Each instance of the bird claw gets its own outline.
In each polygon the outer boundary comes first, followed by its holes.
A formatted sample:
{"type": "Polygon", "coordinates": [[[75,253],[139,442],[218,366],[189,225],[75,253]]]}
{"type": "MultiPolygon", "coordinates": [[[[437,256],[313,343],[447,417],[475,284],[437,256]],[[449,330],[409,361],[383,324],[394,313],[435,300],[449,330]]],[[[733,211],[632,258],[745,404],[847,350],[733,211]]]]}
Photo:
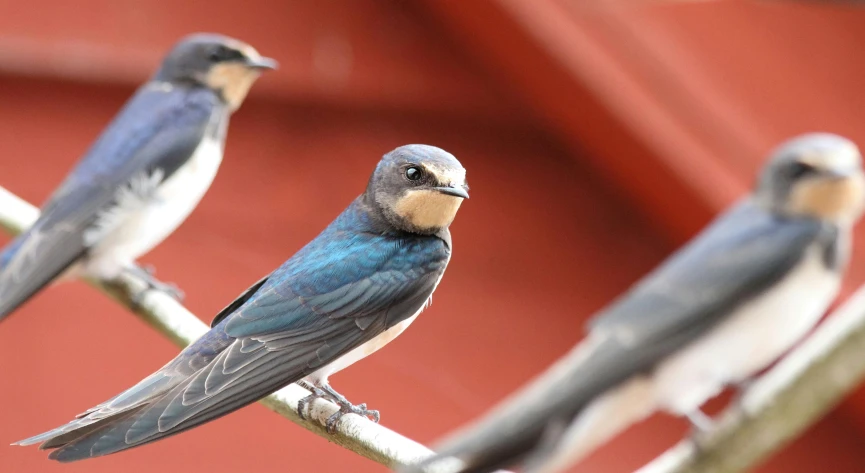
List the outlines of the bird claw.
{"type": "Polygon", "coordinates": [[[380,421],[380,411],[368,409],[366,403],[355,405],[351,404],[346,398],[337,392],[325,382],[317,386],[302,380],[297,383],[309,390],[312,393],[298,401],[297,410],[301,419],[306,419],[304,413],[315,399],[321,398],[329,400],[335,403],[339,406],[339,410],[330,416],[325,423],[326,431],[331,434],[335,433],[339,421],[345,414],[354,414],[368,418],[377,423],[380,421]]]}
{"type": "Polygon", "coordinates": [[[138,293],[133,297],[132,302],[136,305],[140,306],[147,291],[154,290],[165,293],[181,303],[185,296],[184,292],[176,284],[162,282],[155,278],[155,268],[151,265],[136,265],[128,270],[130,273],[139,278],[147,285],[147,289],[138,293]]]}
{"type": "Polygon", "coordinates": [[[182,302],[185,297],[185,293],[174,283],[165,283],[158,281],[154,280],[155,284],[148,284],[151,289],[159,291],[165,293],[177,301],[182,302]]]}
{"type": "Polygon", "coordinates": [[[153,290],[161,292],[166,294],[181,303],[185,296],[184,292],[179,287],[172,283],[164,283],[154,280],[153,282],[147,281],[147,287],[146,289],[135,294],[132,298],[132,303],[136,306],[140,307],[144,301],[144,297],[149,291],[153,290]]]}
{"type": "Polygon", "coordinates": [[[708,434],[716,429],[716,421],[699,409],[697,409],[685,415],[687,418],[695,435],[704,436],[708,434]]]}
{"type": "Polygon", "coordinates": [[[380,420],[380,414],[378,410],[372,410],[368,409],[366,403],[362,403],[357,405],[352,405],[349,403],[340,403],[340,410],[336,412],[327,419],[325,426],[328,433],[333,434],[336,432],[336,428],[340,419],[347,414],[356,414],[368,418],[378,424],[380,420]]]}
{"type": "Polygon", "coordinates": [[[320,398],[333,400],[326,392],[317,387],[302,383],[304,387],[311,391],[311,394],[299,400],[297,406],[297,412],[299,417],[303,420],[308,420],[307,416],[304,413],[311,405],[314,400],[320,398]]]}
{"type": "Polygon", "coordinates": [[[685,415],[691,426],[691,432],[690,439],[696,451],[703,451],[705,446],[705,442],[709,435],[717,429],[717,424],[714,418],[707,415],[699,409],[685,415]]]}
{"type": "Polygon", "coordinates": [[[737,390],[730,404],[730,409],[735,409],[742,415],[748,415],[745,403],[745,396],[754,384],[756,380],[756,377],[752,377],[738,382],[736,385],[737,390]]]}

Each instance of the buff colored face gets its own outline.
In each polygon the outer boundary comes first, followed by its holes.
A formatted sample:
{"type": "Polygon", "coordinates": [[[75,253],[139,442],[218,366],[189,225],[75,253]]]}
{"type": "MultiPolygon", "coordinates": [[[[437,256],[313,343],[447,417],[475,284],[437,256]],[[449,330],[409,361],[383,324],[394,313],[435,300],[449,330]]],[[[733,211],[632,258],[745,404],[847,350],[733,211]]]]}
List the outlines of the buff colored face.
{"type": "Polygon", "coordinates": [[[417,227],[423,229],[440,228],[448,226],[454,219],[463,199],[458,197],[447,195],[431,190],[413,190],[407,192],[403,197],[399,199],[395,207],[396,213],[417,227]]]}
{"type": "MultiPolygon", "coordinates": [[[[450,225],[465,197],[449,194],[435,188],[408,189],[399,197],[394,205],[394,209],[397,214],[418,228],[423,229],[443,228],[450,225]]],[[[465,169],[452,169],[430,165],[421,166],[424,172],[438,183],[441,189],[467,189],[465,169]]]]}
{"type": "Polygon", "coordinates": [[[797,213],[812,215],[825,220],[842,221],[853,221],[858,217],[862,210],[865,197],[865,177],[860,169],[849,176],[837,178],[827,177],[814,178],[797,184],[792,191],[790,201],[790,208],[797,213]]]}
{"type": "Polygon", "coordinates": [[[812,151],[803,154],[797,161],[813,170],[813,174],[796,183],[791,190],[788,207],[794,212],[813,216],[826,220],[852,222],[861,214],[865,197],[865,179],[861,166],[861,156],[855,145],[851,144],[828,151],[812,151]]]}
{"type": "MultiPolygon", "coordinates": [[[[261,74],[261,70],[243,62],[227,62],[214,65],[208,73],[205,82],[215,90],[220,90],[224,99],[234,111],[239,108],[255,81],[261,74]]],[[[262,57],[254,48],[243,43],[237,42],[228,45],[240,52],[253,63],[260,61],[262,57]]]]}

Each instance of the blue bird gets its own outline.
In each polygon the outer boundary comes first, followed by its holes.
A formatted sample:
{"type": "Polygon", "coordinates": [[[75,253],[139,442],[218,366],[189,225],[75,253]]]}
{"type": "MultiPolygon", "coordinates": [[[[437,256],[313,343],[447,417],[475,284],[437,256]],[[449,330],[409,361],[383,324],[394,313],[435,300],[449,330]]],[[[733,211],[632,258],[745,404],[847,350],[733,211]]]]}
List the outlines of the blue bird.
{"type": "Polygon", "coordinates": [[[849,260],[852,228],[861,215],[865,201],[865,182],[859,149],[847,139],[827,133],[814,133],[796,137],[777,148],[764,168],[753,192],[715,221],[698,236],[592,319],[585,339],[543,374],[477,421],[455,434],[441,446],[436,456],[403,471],[419,472],[424,466],[441,473],[482,473],[517,464],[530,473],[560,473],[626,428],[659,410],[689,418],[696,430],[712,429],[711,420],[700,411],[701,405],[729,385],[742,385],[781,356],[814,327],[836,296],[849,260]]]}
{"type": "Polygon", "coordinates": [[[364,192],[318,236],[276,270],[253,285],[216,316],[211,329],[169,363],[127,391],[85,412],[68,424],[23,441],[19,445],[41,444],[42,449],[56,448],[49,457],[64,463],[117,452],[173,435],[232,412],[294,382],[303,382],[313,388],[313,394],[298,405],[300,413],[313,398],[326,397],[340,404],[340,410],[326,422],[331,432],[343,414],[352,413],[378,418],[378,413],[352,404],[330,387],[327,377],[380,349],[401,333],[429,303],[451,257],[450,226],[464,198],[468,198],[464,167],[449,153],[427,145],[407,145],[386,154],[378,164],[364,192]]]}
{"type": "Polygon", "coordinates": [[[0,321],[53,280],[87,276],[109,281],[123,272],[135,273],[155,288],[179,293],[172,286],[158,282],[149,272],[135,264],[135,260],[157,245],[178,227],[193,210],[210,185],[221,162],[229,117],[240,105],[262,70],[276,68],[275,61],[263,57],[250,46],[235,39],[213,34],[193,34],[179,41],[168,54],[154,76],[137,91],[45,204],[38,220],[0,253],[0,321]]]}

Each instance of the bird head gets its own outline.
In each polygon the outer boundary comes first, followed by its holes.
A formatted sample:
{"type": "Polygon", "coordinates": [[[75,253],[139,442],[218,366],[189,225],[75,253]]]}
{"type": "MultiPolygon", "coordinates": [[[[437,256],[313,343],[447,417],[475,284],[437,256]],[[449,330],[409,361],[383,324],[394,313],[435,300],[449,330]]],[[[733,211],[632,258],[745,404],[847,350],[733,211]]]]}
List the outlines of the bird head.
{"type": "Polygon", "coordinates": [[[826,133],[811,133],[796,137],[780,145],[773,153],[760,178],[756,193],[758,201],[769,207],[773,211],[783,215],[814,218],[832,223],[849,225],[855,222],[861,214],[865,203],[865,178],[863,174],[860,152],[854,143],[837,135],[826,133]]]}
{"type": "Polygon", "coordinates": [[[262,71],[276,69],[277,64],[275,60],[261,56],[252,46],[235,39],[217,34],[199,33],[184,37],[168,53],[154,79],[173,84],[193,84],[209,88],[217,92],[233,111],[240,107],[250,88],[262,71]]]}
{"type": "Polygon", "coordinates": [[[465,169],[453,155],[439,148],[426,145],[405,145],[386,154],[379,163],[369,182],[366,193],[366,199],[368,203],[379,210],[390,224],[400,230],[421,234],[433,234],[451,224],[463,200],[469,197],[465,169]]]}

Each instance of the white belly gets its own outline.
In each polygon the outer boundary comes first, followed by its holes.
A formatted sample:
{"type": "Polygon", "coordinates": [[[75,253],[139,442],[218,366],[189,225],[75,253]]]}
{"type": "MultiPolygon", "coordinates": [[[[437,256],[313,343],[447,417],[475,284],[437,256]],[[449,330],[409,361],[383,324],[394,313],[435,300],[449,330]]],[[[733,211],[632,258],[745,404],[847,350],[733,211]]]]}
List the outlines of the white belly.
{"type": "Polygon", "coordinates": [[[766,367],[782,355],[809,332],[819,320],[835,297],[840,287],[840,276],[825,267],[819,250],[813,247],[806,254],[802,262],[784,279],[766,294],[749,302],[708,334],[672,356],[658,367],[653,376],[655,400],[659,408],[681,415],[692,412],[710,398],[715,396],[728,384],[744,381],[766,367]]]}
{"type": "MultiPolygon", "coordinates": [[[[392,341],[404,331],[432,301],[432,292],[430,296],[415,314],[403,321],[393,326],[372,339],[325,366],[303,378],[308,382],[315,385],[320,385],[327,382],[329,376],[350,366],[356,362],[374,353],[392,341]]],[[[433,294],[443,276],[443,272],[433,287],[433,294]]]]}
{"type": "Polygon", "coordinates": [[[376,337],[351,351],[329,364],[304,378],[314,385],[319,385],[323,382],[327,382],[329,376],[350,366],[356,362],[374,353],[392,341],[404,331],[417,317],[423,309],[421,309],[411,317],[393,326],[376,337]]]}
{"type": "Polygon", "coordinates": [[[101,215],[94,228],[84,235],[95,242],[86,265],[86,271],[91,275],[102,278],[112,278],[124,267],[159,244],[181,224],[197,205],[213,181],[222,159],[223,151],[222,141],[206,136],[188,160],[163,183],[159,169],[154,175],[138,175],[118,194],[118,205],[101,215]]]}

